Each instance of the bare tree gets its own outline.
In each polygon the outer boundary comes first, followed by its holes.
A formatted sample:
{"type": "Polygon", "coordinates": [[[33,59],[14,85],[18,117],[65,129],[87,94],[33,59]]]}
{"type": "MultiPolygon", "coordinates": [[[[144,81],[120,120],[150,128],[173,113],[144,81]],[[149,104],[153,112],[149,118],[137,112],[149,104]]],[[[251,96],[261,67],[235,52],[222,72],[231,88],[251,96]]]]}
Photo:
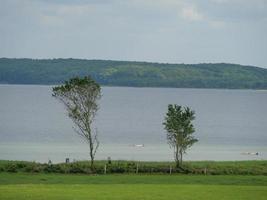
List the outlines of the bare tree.
{"type": "Polygon", "coordinates": [[[100,85],[93,80],[89,77],[80,78],[76,77],[78,78],[73,78],[67,81],[63,85],[54,87],[52,96],[60,100],[65,106],[67,110],[69,116],[74,124],[74,129],[76,133],[80,136],[87,142],[89,146],[89,150],[91,165],[92,171],[94,167],[94,160],[96,152],[99,146],[99,143],[97,135],[97,131],[93,132],[92,129],[92,123],[95,117],[97,111],[99,107],[98,105],[98,101],[101,97],[101,90],[100,85]]]}

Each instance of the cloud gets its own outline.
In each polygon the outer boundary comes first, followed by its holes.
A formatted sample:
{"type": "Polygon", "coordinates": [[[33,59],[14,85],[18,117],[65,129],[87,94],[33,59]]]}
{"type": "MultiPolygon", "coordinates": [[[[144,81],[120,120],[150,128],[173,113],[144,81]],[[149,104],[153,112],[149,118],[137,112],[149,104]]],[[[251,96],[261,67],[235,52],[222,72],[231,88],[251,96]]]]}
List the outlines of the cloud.
{"type": "Polygon", "coordinates": [[[267,1],[265,0],[211,0],[207,1],[196,1],[197,6],[203,11],[204,15],[213,20],[218,21],[231,22],[229,23],[236,22],[254,22],[267,19],[267,1]]]}
{"type": "Polygon", "coordinates": [[[89,15],[94,13],[96,9],[95,6],[91,5],[68,5],[70,4],[64,5],[65,4],[59,5],[61,4],[54,5],[56,6],[45,8],[47,9],[40,9],[40,22],[45,24],[43,25],[54,25],[54,26],[67,24],[72,22],[75,21],[79,21],[84,18],[84,19],[89,15]]]}
{"type": "Polygon", "coordinates": [[[1,0],[0,11],[0,57],[71,57],[132,60],[144,60],[170,62],[207,62],[218,61],[266,65],[267,40],[265,34],[267,30],[267,0],[207,0],[203,1],[193,0],[22,0],[1,0]]]}
{"type": "Polygon", "coordinates": [[[211,27],[218,29],[225,28],[226,27],[226,23],[224,21],[220,21],[210,20],[209,23],[211,27]]]}
{"type": "Polygon", "coordinates": [[[204,18],[202,14],[194,7],[190,6],[192,7],[186,7],[182,8],[182,17],[187,20],[194,21],[202,21],[204,18]]]}

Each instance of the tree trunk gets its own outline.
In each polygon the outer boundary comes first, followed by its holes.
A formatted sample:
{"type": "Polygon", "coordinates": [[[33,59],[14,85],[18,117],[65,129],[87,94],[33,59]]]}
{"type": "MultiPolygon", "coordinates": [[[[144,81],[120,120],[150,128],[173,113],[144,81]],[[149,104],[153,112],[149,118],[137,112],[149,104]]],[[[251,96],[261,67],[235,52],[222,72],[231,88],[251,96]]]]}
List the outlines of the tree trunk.
{"type": "Polygon", "coordinates": [[[182,167],[183,158],[183,154],[181,150],[180,152],[180,164],[182,167]]]}
{"type": "Polygon", "coordinates": [[[180,166],[179,152],[179,148],[178,145],[176,145],[175,154],[176,168],[179,168],[180,166]]]}
{"type": "Polygon", "coordinates": [[[176,161],[176,168],[179,168],[180,167],[180,163],[178,158],[176,161]]]}
{"type": "Polygon", "coordinates": [[[93,148],[93,144],[91,140],[90,141],[90,148],[89,146],[90,150],[90,163],[91,161],[90,167],[93,172],[94,168],[94,159],[93,148]]]}
{"type": "Polygon", "coordinates": [[[91,123],[87,122],[87,128],[86,130],[88,134],[87,140],[88,138],[90,153],[90,166],[92,173],[94,169],[94,152],[93,154],[94,148],[92,138],[90,124],[91,123]]]}
{"type": "Polygon", "coordinates": [[[94,169],[94,158],[91,157],[91,160],[90,167],[93,172],[94,169]]]}

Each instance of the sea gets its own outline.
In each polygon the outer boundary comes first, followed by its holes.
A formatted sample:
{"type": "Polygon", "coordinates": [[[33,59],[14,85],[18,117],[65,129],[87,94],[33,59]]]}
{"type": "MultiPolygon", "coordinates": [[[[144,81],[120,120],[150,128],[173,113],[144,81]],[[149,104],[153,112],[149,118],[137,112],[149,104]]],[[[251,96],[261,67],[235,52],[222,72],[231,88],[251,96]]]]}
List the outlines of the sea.
{"type": "MultiPolygon", "coordinates": [[[[174,152],[167,142],[163,122],[169,104],[176,104],[189,107],[195,111],[196,118],[193,122],[195,129],[194,135],[199,141],[187,150],[183,160],[214,160],[218,161],[231,160],[267,160],[267,90],[199,89],[167,88],[143,88],[121,87],[102,87],[101,92],[102,96],[99,102],[99,108],[92,127],[97,132],[100,143],[96,156],[96,160],[105,160],[109,157],[113,160],[154,161],[173,161],[174,152]]],[[[89,160],[89,149],[87,144],[73,129],[74,124],[69,118],[63,104],[52,96],[52,86],[34,85],[0,85],[0,160],[20,160],[40,162],[44,163],[50,160],[55,163],[64,162],[67,157],[72,161],[89,160]]]]}

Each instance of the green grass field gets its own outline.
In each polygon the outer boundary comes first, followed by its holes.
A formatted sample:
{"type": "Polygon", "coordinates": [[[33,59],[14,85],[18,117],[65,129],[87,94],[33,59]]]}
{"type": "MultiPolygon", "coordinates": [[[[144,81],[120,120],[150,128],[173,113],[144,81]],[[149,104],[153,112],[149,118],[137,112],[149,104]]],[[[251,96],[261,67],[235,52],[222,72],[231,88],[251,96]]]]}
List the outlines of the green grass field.
{"type": "Polygon", "coordinates": [[[127,199],[131,200],[142,199],[169,199],[167,200],[178,199],[190,200],[197,199],[209,199],[224,200],[231,199],[235,200],[240,199],[244,200],[249,199],[265,200],[267,196],[267,176],[243,176],[231,175],[215,176],[193,175],[104,175],[73,175],[51,174],[10,173],[0,173],[0,200],[16,200],[20,199],[24,200],[43,200],[47,199],[52,200],[62,199],[66,200],[101,199],[113,200],[127,199]]]}
{"type": "Polygon", "coordinates": [[[201,185],[167,185],[159,184],[155,185],[147,184],[140,184],[136,185],[126,184],[115,184],[111,185],[107,184],[97,185],[81,185],[77,184],[73,185],[5,185],[0,187],[0,200],[11,199],[17,200],[19,199],[28,200],[32,199],[36,200],[43,199],[55,200],[92,199],[96,200],[98,199],[115,200],[126,199],[131,200],[142,199],[157,200],[161,199],[168,200],[180,199],[189,200],[197,199],[199,200],[206,199],[227,200],[225,199],[242,200],[256,199],[259,200],[265,200],[267,195],[266,187],[262,186],[225,186],[211,185],[207,186],[201,185]]]}

